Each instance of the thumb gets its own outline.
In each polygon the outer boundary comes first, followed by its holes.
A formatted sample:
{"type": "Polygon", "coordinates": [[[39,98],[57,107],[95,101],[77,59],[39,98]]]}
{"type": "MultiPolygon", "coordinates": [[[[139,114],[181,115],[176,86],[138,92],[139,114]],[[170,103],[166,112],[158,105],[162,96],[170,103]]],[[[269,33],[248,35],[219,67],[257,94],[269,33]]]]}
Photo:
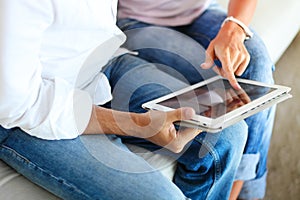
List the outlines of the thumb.
{"type": "Polygon", "coordinates": [[[168,112],[168,118],[174,122],[177,121],[191,119],[195,114],[195,110],[192,108],[188,107],[184,107],[182,108],[181,108],[168,112]]]}

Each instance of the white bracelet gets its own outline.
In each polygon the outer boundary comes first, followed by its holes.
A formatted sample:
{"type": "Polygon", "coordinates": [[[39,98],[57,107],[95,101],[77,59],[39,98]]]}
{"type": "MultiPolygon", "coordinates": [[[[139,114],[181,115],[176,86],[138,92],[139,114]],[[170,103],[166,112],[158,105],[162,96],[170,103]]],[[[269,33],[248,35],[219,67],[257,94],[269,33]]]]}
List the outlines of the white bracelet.
{"type": "Polygon", "coordinates": [[[222,27],[227,21],[231,21],[235,23],[240,26],[243,30],[246,36],[245,40],[246,39],[250,39],[253,35],[253,33],[244,23],[237,19],[232,16],[230,16],[226,18],[223,22],[221,26],[222,27]]]}

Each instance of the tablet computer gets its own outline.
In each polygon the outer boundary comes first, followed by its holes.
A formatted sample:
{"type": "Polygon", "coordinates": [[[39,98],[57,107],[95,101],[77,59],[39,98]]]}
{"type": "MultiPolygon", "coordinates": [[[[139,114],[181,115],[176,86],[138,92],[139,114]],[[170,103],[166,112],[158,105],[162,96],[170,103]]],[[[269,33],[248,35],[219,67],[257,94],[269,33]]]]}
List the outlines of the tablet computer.
{"type": "Polygon", "coordinates": [[[237,79],[242,89],[238,90],[232,88],[228,80],[220,76],[216,76],[196,84],[145,103],[141,106],[145,109],[164,111],[170,111],[182,107],[191,107],[195,109],[196,113],[195,117],[190,120],[175,122],[181,126],[196,128],[209,132],[218,132],[227,127],[235,123],[271,106],[292,97],[289,92],[292,88],[280,85],[271,85],[255,81],[243,79],[237,79]]]}

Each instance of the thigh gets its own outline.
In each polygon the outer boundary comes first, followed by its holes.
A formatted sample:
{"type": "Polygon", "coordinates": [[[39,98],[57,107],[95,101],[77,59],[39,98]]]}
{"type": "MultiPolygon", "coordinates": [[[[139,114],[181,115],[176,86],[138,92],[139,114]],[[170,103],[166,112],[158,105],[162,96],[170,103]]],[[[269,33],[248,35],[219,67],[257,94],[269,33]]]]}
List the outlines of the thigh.
{"type": "Polygon", "coordinates": [[[228,199],[235,173],[240,161],[247,136],[247,126],[245,122],[241,121],[223,130],[219,133],[201,133],[193,140],[188,148],[178,160],[177,169],[173,180],[184,193],[184,194],[192,199],[228,199]]]}
{"type": "Polygon", "coordinates": [[[138,57],[148,61],[148,62],[155,63],[159,69],[181,80],[189,82],[190,84],[194,84],[200,81],[216,75],[212,70],[204,70],[199,66],[205,61],[205,50],[199,43],[190,37],[178,31],[176,31],[174,27],[163,27],[145,23],[131,19],[120,19],[118,22],[120,28],[124,31],[127,36],[127,42],[123,45],[127,48],[138,52],[138,57]]]}
{"type": "Polygon", "coordinates": [[[124,55],[117,58],[110,63],[104,70],[104,72],[108,78],[110,82],[112,89],[113,98],[111,102],[105,106],[118,110],[134,112],[146,112],[141,106],[143,103],[162,96],[169,93],[176,91],[190,85],[186,82],[178,79],[172,76],[165,72],[158,69],[157,66],[142,59],[135,56],[129,55],[124,55]]]}
{"type": "Polygon", "coordinates": [[[184,197],[179,189],[157,171],[150,167],[147,162],[131,152],[121,143],[119,139],[113,136],[107,137],[104,135],[88,136],[84,136],[71,140],[65,140],[51,141],[43,140],[30,136],[19,129],[10,130],[10,136],[1,144],[0,153],[1,159],[7,163],[30,180],[60,197],[64,199],[142,199],[184,199],[184,197]]]}

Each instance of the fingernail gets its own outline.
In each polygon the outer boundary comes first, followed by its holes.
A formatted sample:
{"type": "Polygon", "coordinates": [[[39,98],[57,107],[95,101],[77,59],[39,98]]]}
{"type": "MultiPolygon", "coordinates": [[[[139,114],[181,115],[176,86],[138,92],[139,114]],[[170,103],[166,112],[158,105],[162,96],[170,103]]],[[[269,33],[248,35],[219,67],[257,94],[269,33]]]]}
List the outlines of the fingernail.
{"type": "Polygon", "coordinates": [[[195,114],[195,110],[191,108],[188,108],[184,110],[184,116],[188,119],[192,118],[195,114]]]}

